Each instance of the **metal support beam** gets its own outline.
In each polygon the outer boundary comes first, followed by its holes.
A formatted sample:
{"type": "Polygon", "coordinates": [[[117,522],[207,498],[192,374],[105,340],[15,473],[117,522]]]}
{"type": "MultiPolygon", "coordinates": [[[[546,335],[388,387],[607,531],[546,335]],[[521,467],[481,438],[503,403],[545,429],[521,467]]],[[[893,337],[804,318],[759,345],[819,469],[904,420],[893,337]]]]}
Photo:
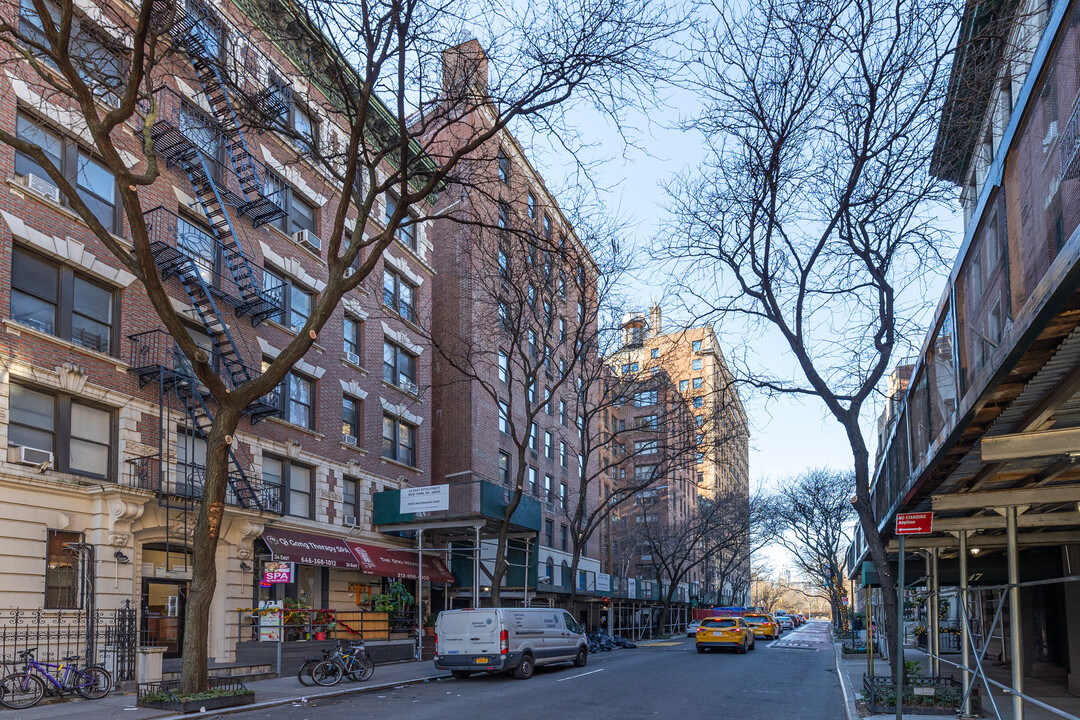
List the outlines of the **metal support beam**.
{"type": "Polygon", "coordinates": [[[423,601],[423,529],[417,529],[417,586],[416,590],[417,610],[417,638],[416,661],[422,661],[422,655],[423,623],[424,614],[423,610],[424,606],[423,601]]]}
{"type": "Polygon", "coordinates": [[[899,544],[898,571],[896,590],[897,594],[896,651],[896,656],[893,660],[894,665],[895,699],[896,720],[903,720],[903,708],[904,630],[903,616],[905,581],[905,535],[899,535],[899,544]]]}
{"type": "Polygon", "coordinates": [[[474,548],[473,595],[473,608],[480,608],[480,598],[479,594],[480,582],[481,550],[480,537],[481,525],[474,526],[475,535],[474,548]]]}
{"type": "MultiPolygon", "coordinates": [[[[1017,519],[1017,510],[1015,506],[1006,508],[1007,534],[1007,556],[1009,591],[1010,649],[1012,673],[1012,687],[1019,693],[1023,693],[1023,668],[1020,604],[1020,588],[1015,585],[1019,582],[1019,569],[1017,519]]],[[[1024,720],[1024,700],[1018,695],[1013,695],[1013,720],[1024,720]]]]}
{"type": "Polygon", "coordinates": [[[1051,503],[1073,503],[1080,502],[1080,485],[1061,486],[984,491],[931,496],[931,504],[934,511],[983,509],[988,508],[1051,503]]]}
{"type": "Polygon", "coordinates": [[[931,656],[930,671],[931,676],[940,676],[940,664],[938,659],[940,655],[940,614],[939,593],[940,587],[938,567],[938,548],[932,548],[928,550],[929,560],[929,587],[930,591],[929,610],[930,622],[928,647],[931,656]]]}
{"type": "MultiPolygon", "coordinates": [[[[1018,543],[1023,546],[1060,545],[1065,544],[1080,543],[1080,531],[1061,531],[1059,532],[1039,532],[1018,534],[1018,543]]],[[[948,548],[956,548],[957,544],[955,538],[949,537],[923,537],[913,536],[908,539],[909,549],[948,548]]],[[[1007,546],[1007,535],[980,535],[970,539],[973,546],[983,549],[996,548],[1003,548],[1007,546]]],[[[892,552],[897,552],[898,542],[894,540],[887,543],[887,551],[892,552]]]]}
{"type": "Polygon", "coordinates": [[[1017,433],[982,438],[980,442],[981,459],[985,462],[1001,461],[1068,454],[1080,448],[1080,427],[1037,432],[1017,433]]]}
{"type": "Polygon", "coordinates": [[[959,591],[957,600],[960,605],[958,611],[962,620],[961,631],[961,663],[963,667],[962,676],[962,684],[964,701],[961,708],[960,717],[965,718],[971,717],[969,696],[971,681],[971,672],[967,669],[970,665],[970,659],[971,639],[966,619],[968,611],[968,580],[967,561],[968,557],[967,530],[961,530],[958,537],[959,543],[959,591]]]}

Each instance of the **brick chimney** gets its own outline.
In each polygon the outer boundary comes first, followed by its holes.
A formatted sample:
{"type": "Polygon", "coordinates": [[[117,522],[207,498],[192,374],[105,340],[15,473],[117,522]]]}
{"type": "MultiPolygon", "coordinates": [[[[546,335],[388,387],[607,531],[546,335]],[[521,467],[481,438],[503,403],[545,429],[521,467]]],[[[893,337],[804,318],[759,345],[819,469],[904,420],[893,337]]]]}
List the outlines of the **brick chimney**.
{"type": "Polygon", "coordinates": [[[474,94],[480,97],[486,97],[488,90],[488,58],[477,39],[470,39],[442,52],[443,87],[444,93],[452,98],[474,94]]]}
{"type": "Polygon", "coordinates": [[[651,337],[656,337],[662,334],[662,314],[660,306],[658,304],[654,304],[649,311],[649,332],[651,337]]]}

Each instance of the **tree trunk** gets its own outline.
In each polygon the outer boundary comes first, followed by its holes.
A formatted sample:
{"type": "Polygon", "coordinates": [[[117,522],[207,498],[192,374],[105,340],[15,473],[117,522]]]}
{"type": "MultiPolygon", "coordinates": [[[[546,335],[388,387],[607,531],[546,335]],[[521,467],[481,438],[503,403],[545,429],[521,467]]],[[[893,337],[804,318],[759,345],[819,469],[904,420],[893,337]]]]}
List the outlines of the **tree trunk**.
{"type": "Polygon", "coordinates": [[[848,434],[852,447],[855,464],[856,486],[856,498],[854,504],[872,561],[878,574],[882,589],[884,629],[887,648],[890,656],[893,673],[902,672],[902,647],[897,647],[896,638],[896,630],[899,620],[896,591],[896,580],[892,573],[884,543],[878,531],[870,499],[870,490],[869,455],[855,419],[855,428],[848,427],[848,434]]]}
{"type": "Polygon", "coordinates": [[[202,498],[192,537],[192,576],[186,604],[182,658],[180,692],[185,693],[201,692],[207,689],[208,640],[211,635],[209,618],[217,583],[216,551],[222,527],[224,503],[228,485],[229,459],[229,445],[239,421],[239,411],[221,406],[207,438],[206,471],[202,498]]]}

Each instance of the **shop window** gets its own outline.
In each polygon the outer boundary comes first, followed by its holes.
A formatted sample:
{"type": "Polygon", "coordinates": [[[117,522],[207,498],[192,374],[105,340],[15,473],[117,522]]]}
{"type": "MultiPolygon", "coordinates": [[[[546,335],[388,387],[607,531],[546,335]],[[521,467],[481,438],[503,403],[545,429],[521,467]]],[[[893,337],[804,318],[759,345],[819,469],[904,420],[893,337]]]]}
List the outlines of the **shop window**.
{"type": "Polygon", "coordinates": [[[47,536],[44,608],[49,609],[82,609],[82,595],[79,591],[79,573],[80,561],[78,553],[72,550],[68,545],[82,542],[83,537],[80,533],[48,529],[47,536]]]}

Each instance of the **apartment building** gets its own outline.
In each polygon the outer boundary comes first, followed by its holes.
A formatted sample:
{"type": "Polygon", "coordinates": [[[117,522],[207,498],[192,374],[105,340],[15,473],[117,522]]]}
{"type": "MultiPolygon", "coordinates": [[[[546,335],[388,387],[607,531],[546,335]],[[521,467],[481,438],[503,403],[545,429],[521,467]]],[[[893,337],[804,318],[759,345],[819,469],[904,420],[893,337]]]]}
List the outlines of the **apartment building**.
{"type": "MultiPolygon", "coordinates": [[[[159,320],[141,284],[79,217],[33,157],[4,146],[0,155],[6,190],[0,199],[0,528],[0,608],[63,610],[112,609],[128,601],[137,608],[143,643],[165,645],[167,658],[180,652],[194,513],[202,490],[207,430],[216,406],[159,320]]],[[[161,22],[171,51],[150,78],[158,114],[150,132],[161,175],[138,190],[158,270],[191,336],[228,388],[256,376],[304,327],[327,280],[326,238],[343,195],[341,186],[312,157],[316,147],[349,136],[316,84],[305,77],[303,44],[270,43],[252,18],[262,17],[257,0],[212,5],[190,0],[161,22]],[[252,132],[253,116],[265,130],[252,132]]],[[[404,225],[369,277],[336,308],[314,345],[276,390],[248,407],[230,451],[230,486],[217,554],[217,591],[211,610],[210,658],[231,660],[239,643],[259,640],[242,609],[288,598],[312,608],[356,608],[393,577],[408,577],[393,560],[400,545],[372,528],[371,496],[381,490],[429,484],[431,471],[431,354],[419,329],[430,311],[435,259],[431,230],[418,215],[404,225]],[[268,583],[265,571],[270,563],[290,563],[286,582],[268,583]]],[[[121,248],[129,248],[130,228],[119,199],[121,191],[68,101],[47,89],[28,63],[13,62],[8,49],[0,116],[6,130],[41,148],[78,189],[79,196],[121,248]]],[[[76,9],[75,33],[93,61],[109,67],[128,29],[127,5],[76,9]]],[[[355,207],[348,212],[347,233],[378,234],[394,209],[395,197],[378,197],[368,227],[357,227],[355,207]]],[[[137,132],[144,127],[142,113],[114,135],[130,163],[146,163],[137,132]]],[[[41,37],[42,20],[25,1],[17,22],[28,36],[41,37]]],[[[441,564],[433,561],[424,579],[452,580],[441,564]]],[[[104,108],[116,98],[107,87],[99,96],[104,108]]]]}
{"type": "MultiPolygon", "coordinates": [[[[623,346],[607,359],[613,371],[622,376],[658,372],[665,373],[689,406],[696,429],[695,480],[697,491],[703,497],[720,499],[726,502],[749,502],[749,428],[746,413],[712,327],[683,328],[667,333],[663,332],[661,307],[653,306],[648,313],[629,313],[623,317],[623,346]]],[[[719,594],[718,601],[738,604],[743,598],[731,597],[736,593],[732,584],[717,580],[714,573],[707,573],[704,586],[711,592],[719,594]]],[[[738,587],[748,587],[746,582],[737,582],[738,587]]],[[[745,573],[750,571],[746,562],[745,573]]]]}
{"type": "MultiPolygon", "coordinates": [[[[436,352],[433,375],[433,483],[493,483],[506,498],[521,478],[526,506],[537,508],[535,533],[514,540],[516,565],[525,564],[534,582],[526,583],[527,575],[510,573],[502,598],[525,602],[525,591],[542,601],[563,602],[575,581],[580,589],[595,592],[599,563],[595,539],[581,558],[577,578],[570,578],[573,545],[568,514],[578,498],[582,469],[579,452],[580,344],[590,339],[596,328],[596,265],[516,138],[504,128],[468,158],[467,173],[435,208],[450,215],[435,225],[432,337],[436,352]]],[[[487,57],[474,39],[443,53],[443,84],[467,83],[481,96],[487,92],[487,57]]],[[[483,597],[494,558],[494,540],[482,542],[479,591],[483,597]]],[[[444,132],[432,142],[434,157],[455,152],[460,139],[452,132],[444,132]]],[[[481,110],[458,121],[473,128],[486,128],[486,114],[481,110]]],[[[472,590],[464,586],[457,597],[460,603],[473,605],[472,590]]]]}

